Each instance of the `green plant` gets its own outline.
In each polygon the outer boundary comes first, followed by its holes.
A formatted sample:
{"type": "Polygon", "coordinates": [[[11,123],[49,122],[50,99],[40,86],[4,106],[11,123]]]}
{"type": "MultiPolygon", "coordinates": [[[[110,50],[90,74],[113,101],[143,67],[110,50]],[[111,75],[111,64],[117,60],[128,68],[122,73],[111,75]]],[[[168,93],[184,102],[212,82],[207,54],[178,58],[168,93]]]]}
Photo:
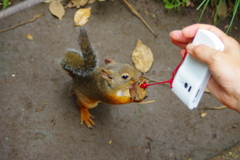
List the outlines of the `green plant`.
{"type": "Polygon", "coordinates": [[[3,5],[2,9],[4,9],[8,7],[9,5],[9,0],[3,0],[3,5]]]}
{"type": "MultiPolygon", "coordinates": [[[[232,2],[229,0],[219,0],[217,4],[214,6],[212,7],[215,7],[214,20],[214,25],[217,25],[223,20],[231,14],[232,14],[232,17],[227,30],[226,33],[230,32],[229,31],[232,27],[232,25],[238,10],[240,9],[240,0],[235,0],[235,2],[233,5],[232,2]],[[227,4],[229,6],[233,6],[234,7],[229,7],[230,9],[231,10],[226,9],[226,13],[222,14],[221,14],[223,11],[223,9],[219,9],[223,6],[227,8],[227,4]]],[[[213,0],[203,0],[203,2],[198,6],[197,10],[199,10],[203,5],[203,10],[202,10],[198,20],[198,22],[200,22],[204,13],[205,13],[206,7],[210,4],[208,3],[215,1],[213,0]]]]}
{"type": "Polygon", "coordinates": [[[164,4],[165,3],[164,7],[167,9],[178,9],[179,10],[181,6],[185,6],[187,1],[188,0],[170,0],[172,1],[167,0],[163,0],[164,4]]]}

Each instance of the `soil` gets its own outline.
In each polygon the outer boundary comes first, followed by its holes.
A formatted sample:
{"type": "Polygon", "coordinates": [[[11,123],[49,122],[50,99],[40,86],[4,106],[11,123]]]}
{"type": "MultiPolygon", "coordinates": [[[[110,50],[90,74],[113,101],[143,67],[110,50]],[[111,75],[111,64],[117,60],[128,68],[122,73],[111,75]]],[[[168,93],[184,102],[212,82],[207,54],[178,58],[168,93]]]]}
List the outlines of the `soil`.
{"type": "MultiPolygon", "coordinates": [[[[157,160],[161,159],[176,160],[203,160],[212,157],[240,140],[240,117],[238,113],[230,109],[214,110],[206,110],[201,108],[222,106],[211,94],[205,93],[197,109],[189,110],[171,91],[168,85],[159,85],[148,88],[148,100],[156,100],[156,102],[147,104],[140,104],[134,103],[122,105],[113,105],[101,104],[90,111],[94,118],[95,126],[91,129],[87,128],[85,124],[80,125],[79,112],[74,96],[69,97],[67,93],[72,80],[61,67],[58,62],[68,48],[79,49],[76,40],[79,27],[74,27],[73,16],[77,9],[67,9],[64,17],[61,22],[55,17],[51,15],[48,9],[48,4],[43,3],[6,18],[0,21],[0,29],[5,29],[25,21],[32,19],[35,14],[45,13],[43,17],[35,21],[0,34],[0,129],[0,160],[20,160],[24,159],[43,160],[85,159],[92,160],[119,160],[157,160]],[[27,34],[33,35],[32,41],[26,38],[27,34]],[[199,117],[202,112],[208,113],[204,118],[199,117]]],[[[92,5],[92,15],[85,27],[98,54],[100,64],[103,64],[104,58],[111,57],[119,62],[132,64],[131,55],[138,39],[151,48],[155,61],[147,75],[153,79],[160,81],[169,80],[171,73],[180,61],[179,49],[170,42],[169,32],[197,22],[200,11],[196,11],[195,8],[183,8],[181,12],[167,12],[162,1],[134,0],[128,0],[143,17],[157,34],[156,38],[136,16],[132,14],[123,2],[115,0],[116,1],[97,2],[92,5]]],[[[239,40],[239,19],[235,21],[232,31],[228,34],[239,40]]],[[[208,9],[201,22],[212,24],[211,9],[208,9]]],[[[227,19],[218,26],[225,31],[224,26],[230,21],[227,19]]]]}

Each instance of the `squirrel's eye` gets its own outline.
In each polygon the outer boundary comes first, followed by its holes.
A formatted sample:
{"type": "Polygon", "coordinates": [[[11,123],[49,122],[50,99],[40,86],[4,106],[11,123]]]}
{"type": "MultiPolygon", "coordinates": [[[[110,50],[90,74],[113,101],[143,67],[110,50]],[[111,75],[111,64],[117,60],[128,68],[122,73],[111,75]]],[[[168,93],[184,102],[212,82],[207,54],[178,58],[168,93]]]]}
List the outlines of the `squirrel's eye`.
{"type": "Polygon", "coordinates": [[[126,75],[122,75],[123,80],[124,79],[126,79],[130,76],[126,75]]]}

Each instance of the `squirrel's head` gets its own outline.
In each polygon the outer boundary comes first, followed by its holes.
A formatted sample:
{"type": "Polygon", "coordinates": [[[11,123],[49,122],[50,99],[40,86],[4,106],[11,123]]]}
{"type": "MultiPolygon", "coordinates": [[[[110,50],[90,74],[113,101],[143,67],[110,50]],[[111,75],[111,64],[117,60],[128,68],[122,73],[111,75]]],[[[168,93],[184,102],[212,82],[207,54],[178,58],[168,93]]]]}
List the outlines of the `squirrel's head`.
{"type": "Polygon", "coordinates": [[[127,64],[116,63],[113,59],[109,58],[106,58],[105,61],[106,66],[105,68],[101,70],[102,77],[107,81],[109,85],[115,89],[119,88],[119,89],[131,87],[131,85],[132,85],[138,81],[143,75],[143,73],[142,73],[133,67],[131,65],[127,64]]]}

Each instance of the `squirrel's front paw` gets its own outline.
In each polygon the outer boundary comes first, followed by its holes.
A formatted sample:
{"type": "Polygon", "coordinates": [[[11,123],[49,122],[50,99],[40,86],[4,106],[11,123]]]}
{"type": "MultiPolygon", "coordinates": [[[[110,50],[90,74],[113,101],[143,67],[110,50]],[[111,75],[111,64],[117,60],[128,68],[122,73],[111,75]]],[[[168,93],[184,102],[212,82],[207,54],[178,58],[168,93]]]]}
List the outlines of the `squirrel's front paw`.
{"type": "Polygon", "coordinates": [[[89,113],[89,112],[87,108],[83,107],[80,108],[81,115],[80,120],[81,118],[81,123],[82,125],[84,121],[85,123],[87,126],[87,127],[92,128],[92,125],[96,125],[95,124],[92,119],[93,118],[95,117],[93,116],[89,113]]]}

